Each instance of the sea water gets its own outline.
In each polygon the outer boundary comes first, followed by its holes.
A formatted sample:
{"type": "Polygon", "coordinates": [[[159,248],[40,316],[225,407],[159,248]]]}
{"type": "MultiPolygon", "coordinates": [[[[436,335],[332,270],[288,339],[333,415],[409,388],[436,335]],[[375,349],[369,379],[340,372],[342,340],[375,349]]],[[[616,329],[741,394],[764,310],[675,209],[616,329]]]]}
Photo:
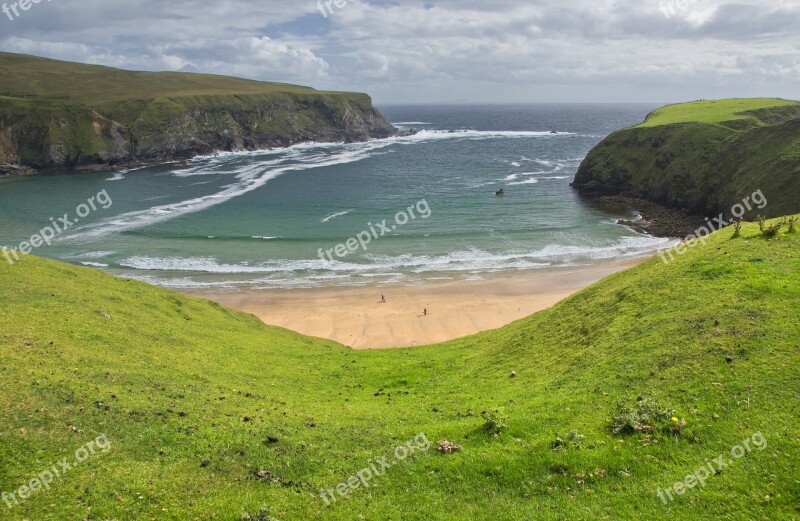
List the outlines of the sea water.
{"type": "MultiPolygon", "coordinates": [[[[199,157],[189,161],[114,172],[44,175],[0,179],[0,246],[16,247],[54,219],[72,211],[89,196],[106,189],[114,205],[92,213],[59,236],[51,246],[38,247],[33,253],[168,287],[181,288],[276,288],[351,285],[422,284],[427,282],[484,278],[496,273],[587,265],[603,260],[643,255],[665,245],[668,240],[641,235],[615,222],[635,217],[626,211],[605,209],[581,198],[569,185],[587,152],[613,130],[640,122],[655,105],[418,106],[386,106],[381,111],[399,128],[418,131],[413,135],[352,144],[301,144],[285,149],[199,157]],[[323,255],[385,221],[390,232],[375,233],[367,245],[347,249],[346,256],[323,255]],[[431,212],[398,224],[397,215],[424,200],[431,212]]],[[[0,257],[0,269],[14,269],[0,257]]]]}

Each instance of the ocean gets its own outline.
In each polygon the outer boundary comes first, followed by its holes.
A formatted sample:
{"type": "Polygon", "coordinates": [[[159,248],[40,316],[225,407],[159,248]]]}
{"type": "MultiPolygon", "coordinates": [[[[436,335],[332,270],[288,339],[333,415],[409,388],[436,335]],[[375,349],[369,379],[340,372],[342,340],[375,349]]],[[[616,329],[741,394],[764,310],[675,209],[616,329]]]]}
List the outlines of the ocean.
{"type": "MultiPolygon", "coordinates": [[[[286,149],[199,157],[189,161],[122,171],[32,176],[0,179],[0,245],[13,249],[64,216],[77,221],[33,253],[172,288],[191,289],[268,288],[410,284],[485,278],[497,273],[587,265],[606,259],[639,256],[663,247],[668,240],[642,235],[616,223],[619,218],[636,218],[631,213],[600,207],[583,200],[568,186],[582,160],[593,146],[614,130],[640,122],[656,105],[558,105],[506,106],[388,106],[379,108],[399,128],[420,130],[414,135],[354,144],[302,144],[286,149]],[[98,193],[105,193],[110,204],[86,204],[98,193]]],[[[14,268],[0,256],[0,269],[14,268]]]]}

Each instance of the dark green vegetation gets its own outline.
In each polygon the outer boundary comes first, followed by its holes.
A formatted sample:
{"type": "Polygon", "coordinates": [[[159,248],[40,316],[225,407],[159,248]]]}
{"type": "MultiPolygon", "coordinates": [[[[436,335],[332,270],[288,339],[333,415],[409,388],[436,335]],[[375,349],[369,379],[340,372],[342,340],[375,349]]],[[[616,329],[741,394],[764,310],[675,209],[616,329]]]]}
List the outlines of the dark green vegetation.
{"type": "Polygon", "coordinates": [[[38,169],[85,168],[187,158],[220,150],[258,149],[289,145],[304,141],[353,141],[390,136],[395,130],[372,105],[371,99],[366,94],[317,91],[311,88],[210,75],[164,72],[131,72],[105,67],[72,63],[16,54],[0,53],[0,164],[21,165],[38,169]]]}
{"type": "Polygon", "coordinates": [[[264,326],[255,318],[206,302],[92,270],[31,257],[0,270],[0,491],[10,492],[103,433],[114,447],[108,454],[97,454],[11,512],[0,502],[2,519],[269,519],[288,520],[333,519],[440,520],[627,519],[791,520],[800,517],[800,327],[800,235],[782,232],[767,240],[754,223],[745,223],[737,239],[729,227],[666,266],[658,259],[613,276],[548,310],[492,332],[420,349],[355,352],[334,343],[264,326]],[[321,488],[330,489],[421,432],[434,444],[329,507],[317,495],[321,488]],[[765,450],[755,449],[665,506],[656,495],[697,470],[760,431],[768,444],[765,450]],[[446,439],[463,446],[462,452],[437,453],[435,442],[446,439]]]}
{"type": "Polygon", "coordinates": [[[590,152],[578,171],[573,185],[585,195],[628,195],[710,216],[724,212],[729,216],[731,207],[758,190],[762,190],[769,203],[765,209],[752,211],[745,215],[752,220],[759,212],[771,218],[800,211],[800,103],[776,99],[732,99],[717,101],[704,101],[668,106],[654,112],[640,125],[615,132],[590,152]]]}

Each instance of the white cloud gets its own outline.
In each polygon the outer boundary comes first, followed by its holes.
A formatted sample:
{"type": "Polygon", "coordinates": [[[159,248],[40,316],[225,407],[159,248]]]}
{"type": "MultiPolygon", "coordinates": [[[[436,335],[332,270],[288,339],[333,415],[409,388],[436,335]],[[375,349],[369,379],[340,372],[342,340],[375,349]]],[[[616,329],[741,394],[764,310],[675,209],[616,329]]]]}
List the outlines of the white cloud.
{"type": "Polygon", "coordinates": [[[795,98],[800,81],[796,32],[800,24],[800,4],[793,0],[696,0],[667,18],[660,5],[673,0],[429,0],[354,0],[324,18],[317,9],[317,1],[174,0],[169,2],[149,0],[134,4],[117,0],[73,0],[36,5],[25,17],[3,26],[9,36],[0,41],[1,49],[129,68],[193,70],[307,84],[317,87],[368,91],[380,101],[579,101],[675,101],[689,96],[702,97],[773,95],[795,98]]]}

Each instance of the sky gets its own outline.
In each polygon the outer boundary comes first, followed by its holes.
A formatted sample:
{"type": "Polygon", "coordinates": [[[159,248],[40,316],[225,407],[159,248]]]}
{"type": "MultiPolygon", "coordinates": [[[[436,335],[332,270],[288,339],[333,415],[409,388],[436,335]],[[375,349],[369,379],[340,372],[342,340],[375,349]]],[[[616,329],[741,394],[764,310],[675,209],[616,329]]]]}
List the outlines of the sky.
{"type": "Polygon", "coordinates": [[[423,0],[123,0],[5,0],[0,17],[0,50],[137,70],[169,70],[222,74],[307,85],[320,89],[368,92],[378,104],[461,103],[612,102],[660,103],[730,97],[767,96],[800,99],[800,0],[423,0]]]}

